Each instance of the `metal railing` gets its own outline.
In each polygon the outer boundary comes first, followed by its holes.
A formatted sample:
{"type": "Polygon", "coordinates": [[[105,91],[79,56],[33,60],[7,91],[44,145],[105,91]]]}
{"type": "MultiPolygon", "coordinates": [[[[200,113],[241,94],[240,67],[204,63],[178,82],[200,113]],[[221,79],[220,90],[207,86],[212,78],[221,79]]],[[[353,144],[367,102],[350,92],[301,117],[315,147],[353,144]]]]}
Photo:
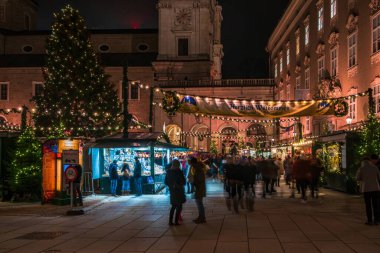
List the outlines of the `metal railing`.
{"type": "Polygon", "coordinates": [[[92,175],[92,172],[84,172],[84,176],[83,180],[82,191],[84,195],[90,195],[94,194],[94,183],[92,175]]]}
{"type": "Polygon", "coordinates": [[[171,80],[159,81],[155,81],[155,85],[162,88],[181,87],[250,87],[271,86],[275,85],[274,79],[223,79],[221,80],[171,80]]]}

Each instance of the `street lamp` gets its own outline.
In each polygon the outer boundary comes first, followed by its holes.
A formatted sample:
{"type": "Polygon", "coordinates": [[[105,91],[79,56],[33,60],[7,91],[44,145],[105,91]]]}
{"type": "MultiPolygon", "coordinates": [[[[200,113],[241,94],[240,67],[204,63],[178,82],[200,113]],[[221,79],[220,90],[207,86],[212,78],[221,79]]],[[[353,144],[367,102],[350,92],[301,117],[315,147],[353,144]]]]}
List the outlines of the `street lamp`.
{"type": "Polygon", "coordinates": [[[348,124],[348,128],[350,131],[350,127],[352,123],[353,119],[351,117],[347,117],[346,120],[347,126],[348,124]]]}

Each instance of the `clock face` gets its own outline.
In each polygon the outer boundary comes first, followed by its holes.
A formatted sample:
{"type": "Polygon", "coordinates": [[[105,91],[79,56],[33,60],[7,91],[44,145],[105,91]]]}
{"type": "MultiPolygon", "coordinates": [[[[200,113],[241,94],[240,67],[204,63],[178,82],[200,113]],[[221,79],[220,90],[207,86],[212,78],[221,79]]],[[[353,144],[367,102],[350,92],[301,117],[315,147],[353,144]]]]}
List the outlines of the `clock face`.
{"type": "Polygon", "coordinates": [[[177,22],[178,24],[185,25],[189,25],[191,20],[191,10],[187,9],[183,9],[179,10],[176,16],[177,22]]]}

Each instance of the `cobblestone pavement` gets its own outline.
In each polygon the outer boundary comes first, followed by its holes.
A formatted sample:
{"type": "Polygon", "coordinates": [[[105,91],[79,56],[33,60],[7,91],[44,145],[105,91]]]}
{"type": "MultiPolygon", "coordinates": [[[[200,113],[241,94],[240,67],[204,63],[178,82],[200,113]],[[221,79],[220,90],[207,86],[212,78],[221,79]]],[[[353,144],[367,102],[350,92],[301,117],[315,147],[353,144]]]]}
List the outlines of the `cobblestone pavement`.
{"type": "Polygon", "coordinates": [[[209,181],[208,186],[208,196],[205,200],[207,223],[198,225],[190,221],[198,215],[194,200],[189,199],[184,206],[183,215],[184,223],[179,226],[168,227],[169,200],[167,195],[144,196],[136,198],[132,196],[120,197],[90,197],[85,200],[86,215],[80,216],[64,216],[67,207],[28,205],[0,205],[0,252],[19,252],[32,253],[37,252],[56,253],[78,252],[82,253],[131,252],[164,253],[186,252],[206,253],[210,252],[225,253],[238,253],[253,252],[257,253],[286,252],[335,252],[340,253],[351,252],[380,253],[380,226],[365,226],[364,205],[361,197],[348,195],[324,189],[319,199],[311,199],[306,203],[301,203],[299,198],[289,198],[290,194],[288,187],[284,185],[277,189],[277,193],[265,199],[260,198],[260,193],[255,200],[255,210],[251,213],[242,208],[239,214],[234,214],[226,208],[221,184],[209,181]]]}

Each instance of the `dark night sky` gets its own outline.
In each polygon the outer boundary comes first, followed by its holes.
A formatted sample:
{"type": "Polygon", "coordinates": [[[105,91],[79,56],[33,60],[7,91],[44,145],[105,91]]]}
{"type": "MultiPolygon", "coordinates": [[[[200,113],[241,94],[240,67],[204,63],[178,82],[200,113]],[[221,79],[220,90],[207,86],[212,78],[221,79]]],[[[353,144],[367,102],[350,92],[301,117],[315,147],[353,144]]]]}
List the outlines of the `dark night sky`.
{"type": "MultiPolygon", "coordinates": [[[[222,39],[224,46],[223,73],[223,78],[264,78],[268,76],[268,55],[265,51],[266,44],[271,33],[281,16],[290,0],[218,0],[223,8],[222,39]]],[[[118,28],[157,28],[157,13],[155,7],[156,0],[39,0],[40,8],[38,26],[39,29],[48,29],[52,21],[52,13],[58,10],[63,6],[68,3],[79,9],[81,13],[86,19],[89,28],[107,29],[118,28]]]]}

